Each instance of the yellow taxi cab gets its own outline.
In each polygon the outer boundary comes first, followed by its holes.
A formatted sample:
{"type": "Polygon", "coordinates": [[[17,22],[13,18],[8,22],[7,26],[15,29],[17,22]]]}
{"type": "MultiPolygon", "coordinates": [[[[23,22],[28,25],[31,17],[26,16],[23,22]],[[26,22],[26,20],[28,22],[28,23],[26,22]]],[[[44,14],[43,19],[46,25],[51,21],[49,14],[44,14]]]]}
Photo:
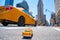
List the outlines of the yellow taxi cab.
{"type": "Polygon", "coordinates": [[[27,28],[22,32],[22,36],[25,37],[32,37],[33,36],[33,32],[31,28],[27,28]]]}
{"type": "Polygon", "coordinates": [[[19,8],[8,5],[6,6],[0,6],[0,23],[4,25],[5,26],[7,26],[9,24],[17,24],[19,26],[32,25],[36,25],[36,20],[30,15],[24,11],[24,8],[19,8]]]}

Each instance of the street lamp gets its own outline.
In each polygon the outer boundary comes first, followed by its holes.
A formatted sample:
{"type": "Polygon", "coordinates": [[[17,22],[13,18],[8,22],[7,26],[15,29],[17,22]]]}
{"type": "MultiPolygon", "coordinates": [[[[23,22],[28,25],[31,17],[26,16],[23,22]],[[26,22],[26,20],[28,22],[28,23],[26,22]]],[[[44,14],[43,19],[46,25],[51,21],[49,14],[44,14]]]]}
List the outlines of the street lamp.
{"type": "Polygon", "coordinates": [[[56,17],[54,12],[47,9],[44,11],[48,12],[47,11],[51,13],[50,25],[50,26],[54,26],[56,23],[56,17]]]}

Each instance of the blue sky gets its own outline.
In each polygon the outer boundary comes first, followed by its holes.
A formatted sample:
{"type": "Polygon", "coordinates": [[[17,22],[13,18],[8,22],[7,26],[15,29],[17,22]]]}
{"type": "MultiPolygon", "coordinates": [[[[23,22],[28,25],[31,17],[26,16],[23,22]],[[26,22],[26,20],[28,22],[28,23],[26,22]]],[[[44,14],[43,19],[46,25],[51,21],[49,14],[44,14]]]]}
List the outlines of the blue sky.
{"type": "MultiPolygon", "coordinates": [[[[54,5],[54,0],[43,0],[44,8],[44,13],[46,16],[46,18],[48,21],[49,22],[51,15],[51,13],[52,11],[55,12],[54,5]],[[47,11],[46,13],[45,9],[47,9],[51,11],[51,12],[49,12],[47,11]]],[[[33,16],[36,16],[37,14],[37,8],[38,0],[26,0],[29,6],[29,9],[31,10],[28,10],[33,12],[33,16]]],[[[16,4],[23,1],[24,0],[14,0],[14,6],[16,6],[16,4]]],[[[0,6],[4,5],[5,0],[0,0],[0,6]]]]}
{"type": "Polygon", "coordinates": [[[50,20],[51,14],[51,12],[56,12],[55,11],[55,7],[54,0],[43,0],[44,6],[44,14],[46,14],[46,17],[49,23],[50,20]],[[51,10],[50,11],[50,13],[48,10],[46,13],[45,9],[51,10]]]}

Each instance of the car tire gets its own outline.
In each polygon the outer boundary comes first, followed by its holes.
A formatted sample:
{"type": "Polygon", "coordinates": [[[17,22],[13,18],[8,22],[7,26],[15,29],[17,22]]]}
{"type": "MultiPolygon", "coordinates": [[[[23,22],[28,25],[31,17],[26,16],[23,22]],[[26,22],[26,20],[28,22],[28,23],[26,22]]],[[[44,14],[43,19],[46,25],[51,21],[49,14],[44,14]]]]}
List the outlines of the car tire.
{"type": "Polygon", "coordinates": [[[3,26],[7,26],[8,24],[8,23],[4,21],[2,22],[3,26]]]}
{"type": "Polygon", "coordinates": [[[34,26],[36,27],[37,23],[36,21],[34,26]]]}
{"type": "Polygon", "coordinates": [[[25,26],[25,19],[22,15],[18,20],[18,26],[25,26]]]}
{"type": "Polygon", "coordinates": [[[36,23],[34,26],[36,27],[36,23]]]}

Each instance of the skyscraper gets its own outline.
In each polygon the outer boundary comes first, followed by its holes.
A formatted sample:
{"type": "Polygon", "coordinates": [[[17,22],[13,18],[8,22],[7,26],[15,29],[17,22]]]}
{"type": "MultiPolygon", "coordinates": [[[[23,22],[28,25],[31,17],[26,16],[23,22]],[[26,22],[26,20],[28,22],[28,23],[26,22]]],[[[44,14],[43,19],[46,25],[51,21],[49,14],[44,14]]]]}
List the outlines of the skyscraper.
{"type": "Polygon", "coordinates": [[[53,26],[55,25],[56,21],[56,17],[54,12],[52,12],[50,20],[50,25],[53,26]]]}
{"type": "Polygon", "coordinates": [[[37,24],[39,25],[44,22],[44,18],[43,9],[43,4],[42,0],[39,0],[38,3],[38,7],[37,5],[38,9],[38,17],[37,24]]]}
{"type": "Polygon", "coordinates": [[[16,7],[24,8],[24,10],[22,10],[33,17],[31,13],[29,13],[29,8],[28,3],[24,0],[20,3],[16,4],[16,7]]]}
{"type": "Polygon", "coordinates": [[[13,7],[13,4],[14,0],[5,0],[5,5],[12,5],[13,7]]]}
{"type": "Polygon", "coordinates": [[[55,9],[56,13],[59,11],[60,7],[60,0],[54,0],[55,5],[55,9]]]}
{"type": "Polygon", "coordinates": [[[60,25],[60,0],[54,0],[55,6],[56,18],[56,23],[59,23],[60,25]]]}
{"type": "Polygon", "coordinates": [[[29,7],[27,2],[24,0],[22,2],[17,4],[16,7],[21,7],[28,11],[29,11],[29,7]]]}

